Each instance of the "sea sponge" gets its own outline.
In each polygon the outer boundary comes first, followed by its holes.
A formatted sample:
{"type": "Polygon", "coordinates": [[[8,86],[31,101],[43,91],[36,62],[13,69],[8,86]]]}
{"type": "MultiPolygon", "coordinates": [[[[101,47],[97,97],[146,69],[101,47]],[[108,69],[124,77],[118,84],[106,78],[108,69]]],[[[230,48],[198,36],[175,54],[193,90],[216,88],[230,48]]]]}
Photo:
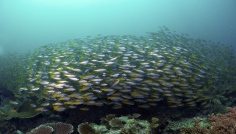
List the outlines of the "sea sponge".
{"type": "Polygon", "coordinates": [[[80,134],[96,134],[96,131],[87,123],[82,123],[78,125],[78,129],[77,129],[79,133],[80,134]]]}
{"type": "Polygon", "coordinates": [[[41,125],[37,127],[32,130],[30,131],[32,132],[28,132],[25,134],[52,134],[53,130],[54,131],[52,127],[43,125],[41,125]]]}

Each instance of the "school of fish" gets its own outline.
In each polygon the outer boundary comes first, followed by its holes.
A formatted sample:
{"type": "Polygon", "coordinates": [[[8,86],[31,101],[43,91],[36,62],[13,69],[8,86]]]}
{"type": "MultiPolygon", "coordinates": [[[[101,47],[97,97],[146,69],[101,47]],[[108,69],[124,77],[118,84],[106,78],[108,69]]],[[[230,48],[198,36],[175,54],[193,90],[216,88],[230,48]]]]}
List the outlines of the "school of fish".
{"type": "Polygon", "coordinates": [[[9,102],[14,105],[20,105],[25,102],[27,102],[38,111],[47,111],[52,110],[59,111],[63,111],[69,108],[73,108],[80,107],[81,110],[88,110],[90,105],[98,106],[109,105],[115,109],[122,108],[123,105],[134,105],[141,108],[147,108],[158,105],[158,102],[166,101],[169,107],[194,106],[200,104],[204,107],[208,107],[214,97],[211,93],[216,90],[224,92],[224,89],[217,88],[221,84],[232,84],[235,80],[235,60],[232,50],[229,46],[200,39],[193,39],[184,34],[179,35],[163,26],[160,31],[150,33],[146,36],[139,37],[130,35],[124,36],[104,36],[88,37],[84,39],[76,39],[55,44],[51,44],[40,47],[29,53],[15,56],[14,54],[2,57],[0,62],[3,66],[0,70],[0,84],[11,90],[14,94],[15,99],[9,102]]]}

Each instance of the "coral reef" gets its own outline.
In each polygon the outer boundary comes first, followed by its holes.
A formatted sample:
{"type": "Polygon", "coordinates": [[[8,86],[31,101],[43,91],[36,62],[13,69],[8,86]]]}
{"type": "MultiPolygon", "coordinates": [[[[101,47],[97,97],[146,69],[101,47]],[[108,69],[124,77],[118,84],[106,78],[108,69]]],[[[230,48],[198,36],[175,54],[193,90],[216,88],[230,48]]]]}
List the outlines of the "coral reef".
{"type": "Polygon", "coordinates": [[[28,134],[69,134],[73,133],[73,127],[72,125],[60,122],[56,123],[49,123],[41,125],[32,130],[31,131],[31,132],[26,133],[28,134]]]}
{"type": "Polygon", "coordinates": [[[96,132],[94,128],[93,128],[87,123],[81,123],[80,125],[79,123],[77,130],[79,133],[80,134],[94,134],[99,132],[96,132]]]}
{"type": "Polygon", "coordinates": [[[203,126],[200,125],[201,119],[202,118],[196,118],[194,119],[194,123],[193,127],[188,128],[184,127],[180,129],[181,133],[182,134],[212,134],[214,133],[209,133],[210,131],[209,125],[203,126]]]}
{"type": "Polygon", "coordinates": [[[56,122],[58,123],[48,123],[44,125],[52,127],[54,131],[52,132],[55,134],[69,134],[73,132],[73,126],[72,125],[60,122],[56,122]]]}
{"type": "Polygon", "coordinates": [[[52,134],[53,130],[53,128],[49,126],[41,125],[37,127],[34,129],[30,131],[32,132],[28,132],[25,134],[52,134]]]}
{"type": "Polygon", "coordinates": [[[225,110],[228,111],[224,114],[215,114],[217,115],[213,114],[209,115],[208,119],[211,123],[211,131],[221,133],[236,133],[236,107],[229,107],[225,110]]]}
{"type": "Polygon", "coordinates": [[[209,115],[207,119],[210,123],[209,125],[204,126],[200,126],[200,122],[201,122],[200,118],[196,118],[195,121],[194,126],[189,128],[183,127],[185,128],[181,128],[181,133],[184,134],[235,134],[236,132],[236,107],[229,107],[225,110],[228,111],[224,114],[213,114],[209,115]]]}
{"type": "Polygon", "coordinates": [[[118,118],[114,118],[109,121],[109,125],[113,128],[119,128],[123,127],[123,125],[122,121],[118,118]]]}
{"type": "MultiPolygon", "coordinates": [[[[143,134],[147,134],[151,133],[152,129],[158,127],[157,121],[158,123],[159,119],[157,118],[152,118],[152,120],[150,122],[146,120],[141,120],[133,118],[129,118],[132,116],[123,116],[117,117],[113,115],[115,114],[110,114],[103,118],[101,118],[101,125],[99,125],[92,123],[83,123],[78,126],[78,132],[80,132],[80,134],[88,134],[89,131],[92,134],[96,133],[107,134],[138,134],[136,133],[143,134]]],[[[137,115],[133,115],[134,117],[137,115]]]]}
{"type": "Polygon", "coordinates": [[[181,119],[176,121],[170,120],[168,120],[168,124],[165,129],[165,131],[177,131],[181,128],[189,128],[194,126],[194,119],[192,118],[183,118],[181,119]]]}

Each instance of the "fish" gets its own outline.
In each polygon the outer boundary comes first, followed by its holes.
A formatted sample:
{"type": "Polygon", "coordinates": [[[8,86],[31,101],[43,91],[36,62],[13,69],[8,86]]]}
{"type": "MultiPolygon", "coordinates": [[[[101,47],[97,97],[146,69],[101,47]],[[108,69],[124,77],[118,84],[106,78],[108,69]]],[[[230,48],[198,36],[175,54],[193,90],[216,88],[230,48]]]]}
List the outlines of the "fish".
{"type": "Polygon", "coordinates": [[[84,107],[82,108],[78,108],[83,111],[88,111],[90,109],[88,107],[84,107]]]}
{"type": "MultiPolygon", "coordinates": [[[[60,112],[64,111],[68,108],[73,108],[77,107],[83,110],[89,110],[90,106],[97,106],[110,105],[115,109],[121,108],[125,105],[137,106],[139,108],[149,108],[163,104],[168,104],[169,107],[194,106],[200,102],[204,108],[210,106],[212,101],[217,91],[220,95],[224,95],[228,92],[232,91],[235,84],[235,77],[236,71],[235,66],[236,62],[232,52],[228,47],[212,42],[207,42],[181,34],[173,33],[165,27],[161,27],[159,31],[150,33],[142,37],[134,36],[113,36],[99,36],[95,38],[91,37],[83,39],[74,39],[60,43],[54,43],[39,47],[26,54],[8,55],[1,57],[0,64],[2,65],[0,71],[0,84],[10,90],[19,104],[14,104],[20,107],[23,103],[28,104],[34,103],[31,107],[36,109],[36,111],[53,110],[60,112]],[[221,83],[225,84],[221,87],[216,87],[221,83]],[[227,85],[233,85],[231,88],[227,85]],[[227,88],[227,91],[222,90],[227,88]],[[78,106],[83,104],[83,107],[78,106]]],[[[7,102],[14,106],[13,102],[7,102]]]]}
{"type": "Polygon", "coordinates": [[[95,69],[97,70],[93,70],[96,72],[103,72],[107,69],[95,69]]]}
{"type": "Polygon", "coordinates": [[[42,112],[49,111],[49,110],[43,107],[38,107],[40,108],[36,108],[35,111],[41,111],[42,112]]]}
{"type": "Polygon", "coordinates": [[[70,88],[66,88],[63,90],[68,91],[75,91],[76,89],[72,87],[68,87],[70,88]]]}
{"type": "Polygon", "coordinates": [[[53,110],[60,112],[64,111],[65,109],[66,111],[66,108],[62,106],[56,106],[58,105],[54,106],[53,105],[53,110]]]}

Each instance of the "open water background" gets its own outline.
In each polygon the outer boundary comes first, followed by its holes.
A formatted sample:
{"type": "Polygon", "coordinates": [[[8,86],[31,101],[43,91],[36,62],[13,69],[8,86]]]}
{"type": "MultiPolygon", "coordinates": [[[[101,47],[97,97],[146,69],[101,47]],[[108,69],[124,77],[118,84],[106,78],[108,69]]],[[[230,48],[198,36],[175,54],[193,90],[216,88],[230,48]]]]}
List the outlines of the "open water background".
{"type": "Polygon", "coordinates": [[[0,54],[4,54],[9,52],[18,53],[26,52],[39,46],[51,43],[66,41],[67,39],[82,38],[88,36],[96,36],[97,34],[108,35],[125,35],[129,34],[134,35],[144,35],[148,32],[154,32],[158,30],[160,26],[165,26],[180,33],[187,33],[191,37],[196,38],[200,38],[230,45],[233,45],[236,51],[236,0],[230,0],[162,0],[0,0],[0,54]]]}

